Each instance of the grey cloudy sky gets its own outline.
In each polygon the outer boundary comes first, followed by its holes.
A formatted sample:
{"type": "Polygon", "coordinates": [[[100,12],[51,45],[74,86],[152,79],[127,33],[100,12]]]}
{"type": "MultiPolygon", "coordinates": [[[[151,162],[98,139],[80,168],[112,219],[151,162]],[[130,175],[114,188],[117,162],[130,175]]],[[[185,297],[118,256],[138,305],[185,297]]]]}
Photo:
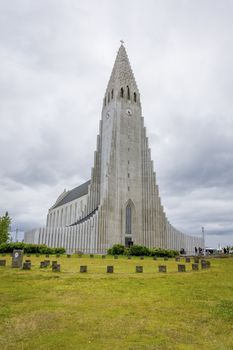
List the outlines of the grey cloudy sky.
{"type": "Polygon", "coordinates": [[[233,244],[233,20],[233,1],[221,0],[163,0],[159,1],[119,0],[39,0],[0,0],[0,215],[8,210],[13,219],[12,228],[23,230],[44,225],[48,208],[52,205],[64,188],[70,189],[90,178],[103,97],[119,45],[123,37],[141,95],[143,111],[162,200],[171,223],[179,229],[190,234],[200,234],[203,225],[207,235],[207,245],[233,244]]]}

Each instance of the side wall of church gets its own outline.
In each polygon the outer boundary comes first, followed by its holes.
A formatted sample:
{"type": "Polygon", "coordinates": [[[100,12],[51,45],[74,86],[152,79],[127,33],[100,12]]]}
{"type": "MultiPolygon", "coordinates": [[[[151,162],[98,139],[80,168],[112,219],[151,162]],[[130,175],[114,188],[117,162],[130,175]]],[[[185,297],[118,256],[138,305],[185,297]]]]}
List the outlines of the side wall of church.
{"type": "Polygon", "coordinates": [[[59,206],[58,207],[49,209],[46,226],[48,228],[52,228],[63,227],[68,226],[72,224],[83,215],[84,209],[87,204],[87,195],[81,197],[66,204],[59,206]]]}

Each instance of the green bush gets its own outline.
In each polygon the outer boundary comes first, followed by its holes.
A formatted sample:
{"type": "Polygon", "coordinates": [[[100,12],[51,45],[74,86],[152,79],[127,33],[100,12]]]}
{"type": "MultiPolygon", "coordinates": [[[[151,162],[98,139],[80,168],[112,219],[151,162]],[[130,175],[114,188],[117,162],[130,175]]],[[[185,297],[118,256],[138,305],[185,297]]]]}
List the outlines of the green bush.
{"type": "Polygon", "coordinates": [[[138,256],[150,256],[150,249],[144,246],[138,245],[134,245],[129,248],[129,255],[138,256]]]}
{"type": "Polygon", "coordinates": [[[123,255],[141,256],[145,256],[170,257],[174,257],[180,254],[179,253],[179,252],[175,250],[171,250],[159,248],[151,248],[151,249],[141,245],[134,245],[129,248],[124,247],[122,244],[114,244],[112,248],[108,249],[108,254],[113,255],[120,255],[125,254],[123,255]]]}
{"type": "Polygon", "coordinates": [[[34,254],[38,253],[39,254],[61,254],[65,253],[65,249],[63,248],[50,248],[45,245],[29,244],[21,242],[16,242],[14,243],[5,243],[0,245],[0,253],[12,253],[14,249],[20,249],[24,250],[24,253],[29,253],[34,254]]]}
{"type": "Polygon", "coordinates": [[[121,244],[114,244],[116,245],[112,245],[114,246],[108,250],[108,254],[113,255],[123,255],[125,250],[125,247],[121,244]]]}
{"type": "Polygon", "coordinates": [[[165,257],[165,256],[168,257],[174,257],[180,254],[179,253],[179,252],[175,250],[171,250],[159,248],[152,248],[150,251],[150,256],[165,257]]]}

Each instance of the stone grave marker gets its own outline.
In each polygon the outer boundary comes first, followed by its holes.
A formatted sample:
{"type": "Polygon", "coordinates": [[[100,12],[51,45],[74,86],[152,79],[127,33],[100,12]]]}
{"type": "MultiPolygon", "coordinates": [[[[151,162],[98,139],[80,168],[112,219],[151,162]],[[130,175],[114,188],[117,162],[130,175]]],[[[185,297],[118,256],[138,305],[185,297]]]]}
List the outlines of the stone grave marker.
{"type": "Polygon", "coordinates": [[[130,259],[131,261],[132,257],[130,255],[127,257],[129,261],[130,259]]]}
{"type": "Polygon", "coordinates": [[[175,260],[177,262],[181,261],[180,260],[180,257],[176,257],[175,260]]]}
{"type": "Polygon", "coordinates": [[[141,255],[140,260],[144,260],[144,256],[142,256],[141,255]]]}
{"type": "Polygon", "coordinates": [[[60,254],[56,254],[56,257],[59,258],[60,256],[60,254]]]}
{"type": "Polygon", "coordinates": [[[165,265],[159,265],[158,268],[158,272],[162,273],[166,273],[167,271],[167,266],[165,265]]]}
{"type": "Polygon", "coordinates": [[[136,273],[143,273],[143,266],[136,266],[136,273]]]}
{"type": "Polygon", "coordinates": [[[199,263],[199,258],[198,257],[194,257],[194,263],[198,263],[197,264],[199,263]]]}
{"type": "Polygon", "coordinates": [[[178,272],[185,272],[186,270],[186,266],[183,264],[178,264],[178,272]]]}
{"type": "Polygon", "coordinates": [[[36,257],[40,257],[40,254],[38,253],[37,252],[36,257]]]}
{"type": "Polygon", "coordinates": [[[60,272],[60,264],[53,264],[52,267],[52,272],[60,272]]]}
{"type": "Polygon", "coordinates": [[[102,255],[102,259],[105,259],[106,257],[106,255],[102,255]]]}
{"type": "Polygon", "coordinates": [[[49,254],[46,254],[45,257],[48,258],[49,258],[49,254]]]}
{"type": "Polygon", "coordinates": [[[114,271],[114,266],[107,266],[107,273],[113,273],[114,271]]]}
{"type": "Polygon", "coordinates": [[[116,255],[115,254],[114,259],[118,259],[118,255],[116,255]]]}
{"type": "Polygon", "coordinates": [[[153,260],[157,260],[157,256],[155,256],[154,255],[153,260]]]}
{"type": "Polygon", "coordinates": [[[6,260],[0,260],[0,266],[6,266],[6,260]]]}
{"type": "Polygon", "coordinates": [[[12,254],[12,268],[21,268],[23,263],[23,250],[14,250],[12,254]]]}
{"type": "Polygon", "coordinates": [[[190,257],[186,257],[185,260],[186,263],[190,263],[191,260],[190,257]]]}
{"type": "Polygon", "coordinates": [[[199,270],[199,264],[197,263],[193,263],[192,266],[192,270],[195,271],[199,270]]]}
{"type": "Polygon", "coordinates": [[[67,258],[71,258],[71,254],[67,254],[67,258]]]}
{"type": "Polygon", "coordinates": [[[90,254],[90,258],[94,258],[94,255],[92,254],[90,254]]]}
{"type": "Polygon", "coordinates": [[[44,260],[45,264],[48,266],[50,266],[50,260],[44,260]]]}
{"type": "Polygon", "coordinates": [[[23,270],[31,270],[31,262],[29,261],[25,262],[23,264],[23,270]]]}
{"type": "Polygon", "coordinates": [[[57,265],[57,261],[52,261],[52,267],[55,265],[57,265]]]}
{"type": "Polygon", "coordinates": [[[168,261],[168,257],[164,257],[164,261],[168,261]]]}
{"type": "Polygon", "coordinates": [[[44,262],[46,261],[41,261],[40,264],[40,268],[46,268],[48,265],[44,262]]]}
{"type": "Polygon", "coordinates": [[[80,273],[86,273],[87,271],[87,266],[86,265],[82,265],[81,267],[80,265],[80,273]]]}

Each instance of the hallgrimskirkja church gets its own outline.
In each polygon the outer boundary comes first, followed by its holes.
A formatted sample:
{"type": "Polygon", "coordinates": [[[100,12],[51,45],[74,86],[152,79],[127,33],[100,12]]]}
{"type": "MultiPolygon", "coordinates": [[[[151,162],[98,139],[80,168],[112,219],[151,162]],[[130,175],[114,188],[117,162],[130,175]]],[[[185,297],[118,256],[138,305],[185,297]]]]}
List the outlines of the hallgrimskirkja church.
{"type": "Polygon", "coordinates": [[[134,244],[144,245],[151,248],[156,247],[179,250],[183,248],[187,253],[192,254],[195,247],[203,247],[204,243],[202,238],[187,235],[174,228],[167,219],[160,197],[147,136],[141,109],[140,94],[129,61],[124,45],[120,45],[103,101],[103,105],[99,131],[97,138],[97,148],[94,154],[94,162],[90,180],[69,191],[64,191],[58,198],[55,203],[48,211],[46,227],[35,229],[25,233],[25,243],[45,244],[50,247],[64,247],[69,254],[79,251],[86,253],[92,253],[103,254],[112,246],[118,242],[126,246],[134,244]]]}

